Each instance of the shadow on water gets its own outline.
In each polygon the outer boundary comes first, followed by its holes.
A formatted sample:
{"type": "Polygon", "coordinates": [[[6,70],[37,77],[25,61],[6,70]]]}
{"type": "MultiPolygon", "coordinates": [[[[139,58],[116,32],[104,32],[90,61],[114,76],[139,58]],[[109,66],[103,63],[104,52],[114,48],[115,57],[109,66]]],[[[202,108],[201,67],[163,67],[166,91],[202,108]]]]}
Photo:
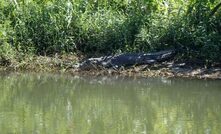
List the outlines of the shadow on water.
{"type": "Polygon", "coordinates": [[[84,77],[63,75],[41,74],[6,74],[0,76],[0,130],[4,133],[19,133],[23,134],[36,133],[53,133],[57,134],[64,133],[72,133],[83,134],[88,133],[92,134],[117,133],[154,133],[152,134],[166,133],[170,134],[175,133],[221,133],[221,102],[221,81],[216,81],[194,80],[178,79],[156,78],[139,78],[117,77],[84,77]]]}

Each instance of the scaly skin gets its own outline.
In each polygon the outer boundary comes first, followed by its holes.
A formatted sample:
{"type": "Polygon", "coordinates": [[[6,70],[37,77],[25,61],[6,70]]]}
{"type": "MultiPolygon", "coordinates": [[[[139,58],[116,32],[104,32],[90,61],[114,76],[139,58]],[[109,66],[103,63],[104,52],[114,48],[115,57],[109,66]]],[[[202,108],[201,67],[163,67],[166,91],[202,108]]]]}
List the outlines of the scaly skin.
{"type": "Polygon", "coordinates": [[[74,67],[79,69],[82,70],[86,70],[102,68],[116,68],[130,66],[135,65],[152,64],[158,62],[162,62],[167,60],[171,58],[175,55],[175,51],[173,50],[165,50],[167,51],[163,51],[152,53],[133,53],[121,54],[113,56],[108,56],[96,58],[91,58],[87,59],[80,63],[74,66],[74,67]]]}

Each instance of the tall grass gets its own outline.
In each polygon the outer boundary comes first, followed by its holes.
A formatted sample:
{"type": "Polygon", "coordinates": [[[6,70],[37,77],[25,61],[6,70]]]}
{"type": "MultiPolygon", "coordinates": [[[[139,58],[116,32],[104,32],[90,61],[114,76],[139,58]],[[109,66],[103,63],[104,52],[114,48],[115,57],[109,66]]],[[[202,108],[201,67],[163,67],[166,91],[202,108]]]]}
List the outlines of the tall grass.
{"type": "MultiPolygon", "coordinates": [[[[145,0],[116,0],[112,1],[106,0],[96,0],[94,1],[86,0],[9,0],[0,2],[0,49],[9,49],[13,54],[13,51],[24,53],[30,52],[35,54],[48,55],[56,53],[68,53],[99,54],[109,54],[121,51],[126,52],[131,51],[135,52],[148,51],[157,51],[162,49],[173,48],[178,49],[182,57],[188,58],[202,59],[209,62],[221,60],[221,15],[220,8],[214,9],[219,4],[219,0],[153,0],[149,1],[145,0]]],[[[5,55],[6,52],[0,51],[0,55],[5,55]]]]}

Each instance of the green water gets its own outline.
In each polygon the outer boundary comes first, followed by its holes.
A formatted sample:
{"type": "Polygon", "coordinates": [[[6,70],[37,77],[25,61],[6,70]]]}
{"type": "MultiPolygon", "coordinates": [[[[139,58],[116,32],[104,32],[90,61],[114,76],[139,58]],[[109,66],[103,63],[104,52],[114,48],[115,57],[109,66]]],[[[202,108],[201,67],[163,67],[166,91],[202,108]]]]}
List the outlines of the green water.
{"type": "Polygon", "coordinates": [[[89,77],[77,77],[64,75],[30,74],[2,74],[0,77],[0,133],[3,134],[146,134],[221,134],[221,81],[190,80],[178,79],[152,78],[138,78],[140,79],[109,77],[99,77],[95,78],[89,77]]]}

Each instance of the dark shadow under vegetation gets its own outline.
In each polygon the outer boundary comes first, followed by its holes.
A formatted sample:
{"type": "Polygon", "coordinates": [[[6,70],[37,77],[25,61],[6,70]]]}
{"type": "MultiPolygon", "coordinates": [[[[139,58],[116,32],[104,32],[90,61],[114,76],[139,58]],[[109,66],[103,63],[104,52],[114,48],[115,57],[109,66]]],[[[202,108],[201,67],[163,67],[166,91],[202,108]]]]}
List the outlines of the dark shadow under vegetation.
{"type": "Polygon", "coordinates": [[[177,60],[197,60],[209,65],[216,63],[220,63],[221,59],[221,4],[219,0],[180,0],[176,1],[172,0],[150,0],[152,1],[142,0],[139,1],[135,0],[117,0],[113,1],[101,0],[97,1],[79,0],[30,0],[28,1],[12,0],[0,2],[0,54],[1,64],[7,64],[7,61],[13,60],[19,57],[18,55],[48,55],[73,53],[93,57],[99,55],[106,55],[125,52],[146,52],[164,50],[170,48],[177,50],[178,53],[177,60]]]}

